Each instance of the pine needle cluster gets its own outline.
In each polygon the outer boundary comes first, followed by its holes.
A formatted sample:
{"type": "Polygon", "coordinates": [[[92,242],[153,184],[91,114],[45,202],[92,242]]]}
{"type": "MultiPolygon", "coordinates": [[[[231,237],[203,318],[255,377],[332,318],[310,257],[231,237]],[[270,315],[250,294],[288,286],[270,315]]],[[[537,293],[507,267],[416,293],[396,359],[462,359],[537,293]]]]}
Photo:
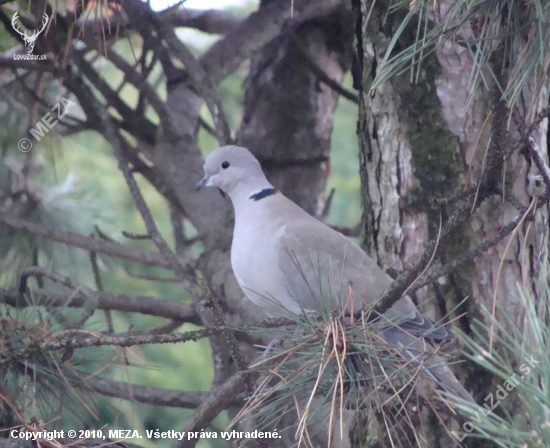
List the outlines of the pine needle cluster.
{"type": "Polygon", "coordinates": [[[85,380],[77,369],[82,360],[74,356],[70,350],[64,352],[44,350],[41,346],[63,333],[84,331],[67,328],[70,324],[59,310],[50,310],[46,307],[35,306],[13,311],[0,310],[0,428],[25,428],[29,430],[37,430],[60,417],[63,412],[71,412],[74,416],[97,415],[93,401],[87,392],[85,380]]]}
{"type": "Polygon", "coordinates": [[[466,111],[479,85],[489,86],[496,78],[490,63],[491,57],[500,43],[505,42],[505,57],[500,63],[507,66],[510,72],[508,85],[501,86],[503,97],[509,105],[514,105],[525,87],[532,82],[536,92],[547,86],[547,74],[550,62],[547,56],[547,50],[550,39],[550,3],[544,0],[459,0],[440,5],[430,0],[404,0],[392,4],[391,12],[403,10],[407,11],[393,35],[372,87],[373,89],[396,74],[411,70],[411,79],[415,81],[421,72],[422,61],[436,49],[436,44],[446,40],[456,43],[472,54],[473,64],[468,88],[469,97],[464,107],[466,111]],[[411,25],[416,28],[414,42],[406,48],[395,51],[401,45],[397,42],[411,25]]]}
{"type": "Polygon", "coordinates": [[[354,315],[347,314],[307,313],[292,318],[297,325],[279,330],[275,337],[286,342],[276,349],[271,343],[261,359],[251,366],[251,370],[260,375],[257,390],[234,420],[253,419],[254,428],[265,430],[293,431],[297,446],[314,446],[312,440],[317,436],[324,440],[348,439],[350,424],[357,423],[359,414],[366,412],[385,437],[394,438],[395,446],[402,446],[398,441],[404,437],[409,440],[410,446],[420,446],[419,413],[424,408],[432,409],[442,423],[446,419],[439,413],[449,410],[441,401],[441,396],[424,374],[423,363],[434,354],[420,352],[415,360],[409,360],[398,348],[392,348],[379,336],[383,326],[381,320],[374,317],[371,311],[364,310],[354,315]]]}
{"type": "Polygon", "coordinates": [[[467,428],[461,428],[459,435],[491,441],[504,448],[550,447],[550,331],[548,310],[550,291],[546,291],[546,297],[536,302],[531,297],[521,296],[519,302],[523,311],[523,324],[521,329],[516,325],[517,317],[503,311],[503,317],[500,322],[486,310],[485,315],[495,330],[493,347],[491,339],[487,333],[487,325],[478,321],[473,328],[473,337],[458,333],[460,339],[468,349],[470,358],[475,362],[492,373],[500,380],[483,399],[483,404],[476,410],[465,404],[460,407],[469,418],[467,428]]]}

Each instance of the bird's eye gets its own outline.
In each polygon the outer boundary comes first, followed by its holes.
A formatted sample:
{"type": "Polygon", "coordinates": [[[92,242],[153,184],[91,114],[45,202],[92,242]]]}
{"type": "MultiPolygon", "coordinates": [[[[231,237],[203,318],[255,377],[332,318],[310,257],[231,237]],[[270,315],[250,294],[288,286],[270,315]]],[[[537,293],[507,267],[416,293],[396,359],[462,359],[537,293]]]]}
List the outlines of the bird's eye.
{"type": "Polygon", "coordinates": [[[227,169],[230,165],[231,164],[227,161],[223,161],[225,162],[222,162],[221,166],[223,169],[227,169]]]}

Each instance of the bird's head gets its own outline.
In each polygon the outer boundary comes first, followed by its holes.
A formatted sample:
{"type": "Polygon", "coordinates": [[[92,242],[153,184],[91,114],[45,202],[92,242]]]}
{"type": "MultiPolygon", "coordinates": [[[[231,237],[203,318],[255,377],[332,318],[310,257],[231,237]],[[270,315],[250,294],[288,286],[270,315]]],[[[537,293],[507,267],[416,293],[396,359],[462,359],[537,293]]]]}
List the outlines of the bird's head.
{"type": "Polygon", "coordinates": [[[264,174],[258,161],[248,149],[236,146],[225,146],[218,148],[208,155],[203,166],[205,174],[204,178],[197,184],[196,190],[211,186],[220,188],[223,192],[227,193],[230,197],[241,192],[245,194],[264,188],[271,187],[264,174]]]}

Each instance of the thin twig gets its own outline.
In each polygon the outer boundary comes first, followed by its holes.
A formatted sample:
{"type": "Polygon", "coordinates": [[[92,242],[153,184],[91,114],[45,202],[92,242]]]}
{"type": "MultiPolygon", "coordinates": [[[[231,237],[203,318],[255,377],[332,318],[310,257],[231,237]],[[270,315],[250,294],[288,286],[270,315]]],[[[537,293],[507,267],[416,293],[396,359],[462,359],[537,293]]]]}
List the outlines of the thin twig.
{"type": "Polygon", "coordinates": [[[187,27],[197,29],[205,33],[218,34],[227,34],[237,28],[246,18],[229,10],[212,9],[204,10],[185,8],[187,7],[178,7],[176,8],[169,8],[159,13],[160,18],[174,28],[179,27],[187,27]]]}
{"type": "Polygon", "coordinates": [[[467,189],[462,190],[455,193],[449,196],[438,198],[431,198],[430,203],[434,209],[439,209],[444,206],[455,203],[460,200],[465,199],[476,192],[478,187],[476,182],[474,185],[467,189]]]}
{"type": "Polygon", "coordinates": [[[189,80],[200,97],[205,101],[213,120],[215,126],[218,142],[222,145],[228,144],[232,141],[230,133],[230,129],[223,108],[222,104],[212,82],[204,68],[187,47],[177,37],[173,29],[163,21],[144,3],[137,0],[130,0],[123,5],[126,12],[132,20],[136,20],[143,19],[152,24],[160,38],[164,40],[173,54],[183,63],[189,80]]]}
{"type": "MultiPolygon", "coordinates": [[[[433,257],[437,255],[436,247],[442,248],[450,237],[466,224],[471,215],[472,207],[474,202],[472,198],[468,198],[460,203],[457,209],[444,225],[437,237],[429,242],[420,257],[407,269],[387,288],[374,307],[376,313],[382,314],[386,311],[398,300],[402,297],[408,286],[418,279],[419,275],[425,268],[433,257]]],[[[482,198],[478,196],[478,201],[482,198]]]]}
{"type": "Polygon", "coordinates": [[[489,352],[491,355],[492,351],[495,331],[496,312],[497,300],[497,295],[501,273],[506,257],[506,255],[512,242],[514,235],[521,225],[524,220],[528,217],[530,211],[536,204],[536,198],[533,198],[528,209],[521,217],[521,218],[511,233],[512,233],[505,247],[501,258],[494,285],[493,299],[492,302],[491,316],[492,316],[490,329],[489,334],[489,352]]]}
{"type": "MultiPolygon", "coordinates": [[[[188,270],[187,266],[182,265],[177,256],[170,248],[160,233],[156,225],[155,221],[139,188],[131,170],[123,156],[122,147],[120,143],[120,136],[112,123],[106,110],[101,105],[96,105],[96,111],[102,122],[103,133],[111,145],[119,163],[119,167],[128,186],[131,195],[137,208],[140,213],[146,227],[148,234],[163,256],[172,270],[183,284],[189,284],[189,275],[193,272],[188,270]]],[[[192,287],[187,289],[192,292],[192,287]]],[[[195,295],[191,293],[191,298],[195,295]]]]}
{"type": "Polygon", "coordinates": [[[27,267],[21,274],[19,282],[19,291],[22,295],[27,289],[27,280],[31,277],[46,277],[54,282],[70,288],[72,290],[79,290],[88,298],[94,295],[94,291],[86,286],[74,281],[71,277],[63,275],[53,270],[38,266],[27,267]]]}
{"type": "MultiPolygon", "coordinates": [[[[102,280],[101,275],[97,261],[97,253],[93,251],[89,252],[90,261],[92,266],[92,270],[97,291],[101,293],[104,289],[102,280]]],[[[110,333],[114,333],[114,326],[111,311],[109,310],[104,310],[104,314],[107,324],[107,331],[110,333]]],[[[97,298],[96,300],[96,309],[97,307],[97,298]]]]}
{"type": "Polygon", "coordinates": [[[359,97],[355,94],[344,87],[338,82],[330,77],[317,63],[309,52],[295,35],[291,35],[292,42],[304,58],[305,61],[310,70],[317,76],[320,81],[345,98],[356,104],[359,104],[359,97]]]}
{"type": "Polygon", "coordinates": [[[129,239],[138,240],[150,240],[151,238],[152,237],[148,234],[134,234],[124,230],[121,232],[123,236],[129,239]]]}
{"type": "Polygon", "coordinates": [[[505,42],[501,42],[491,57],[491,63],[496,74],[496,79],[491,91],[492,120],[491,129],[492,137],[486,155],[486,161],[475,197],[469,196],[460,202],[454,212],[442,228],[440,234],[437,239],[432,239],[427,245],[420,257],[392,283],[380,298],[375,307],[376,312],[382,314],[390,308],[396,301],[400,299],[408,286],[418,279],[420,274],[430,261],[437,253],[436,249],[439,240],[439,250],[444,247],[448,239],[464,226],[474,212],[485,199],[498,191],[503,169],[505,156],[509,141],[506,125],[509,110],[500,90],[501,86],[505,86],[508,74],[502,66],[505,57],[504,52],[505,42]]]}
{"type": "MultiPolygon", "coordinates": [[[[221,386],[212,390],[211,392],[201,405],[187,421],[182,430],[187,433],[202,430],[224,409],[230,404],[239,393],[244,389],[246,377],[254,374],[249,373],[237,372],[221,386]]],[[[188,448],[194,446],[197,441],[193,439],[189,441],[186,439],[174,442],[171,448],[188,448]]]]}
{"type": "Polygon", "coordinates": [[[521,136],[519,142],[519,146],[526,148],[538,169],[543,179],[546,186],[546,197],[550,197],[550,170],[532,136],[532,134],[542,119],[546,118],[549,112],[550,108],[544,110],[539,113],[533,123],[529,126],[526,125],[522,117],[516,108],[513,113],[513,117],[521,136]]]}
{"type": "Polygon", "coordinates": [[[170,278],[162,277],[151,275],[137,274],[132,272],[127,268],[125,267],[124,269],[126,273],[132,277],[137,279],[155,282],[164,283],[178,283],[180,279],[174,278],[170,278]]]}
{"type": "Polygon", "coordinates": [[[119,55],[115,52],[111,51],[107,59],[112,62],[124,75],[124,80],[134,86],[139,92],[140,98],[145,98],[158,115],[160,120],[166,120],[168,116],[165,103],[160,98],[155,90],[143,75],[134,67],[129,64],[119,55]]]}
{"type": "MultiPolygon", "coordinates": [[[[218,300],[213,296],[203,275],[198,269],[196,275],[197,282],[199,287],[202,291],[202,295],[201,304],[206,308],[210,309],[214,316],[214,320],[216,327],[225,327],[225,316],[218,300]]],[[[234,331],[229,330],[223,333],[226,343],[229,347],[230,353],[239,371],[245,371],[248,367],[246,362],[238,346],[234,331]]],[[[249,393],[253,394],[253,384],[247,384],[249,393]]]]}
{"type": "Polygon", "coordinates": [[[451,272],[455,271],[465,263],[486,252],[490,248],[494,246],[501,241],[514,230],[523,217],[523,214],[518,216],[512,221],[506,225],[494,236],[484,241],[471,251],[456,258],[452,261],[432,272],[427,276],[423,278],[419,278],[410,288],[411,293],[413,293],[424,286],[434,282],[439,278],[451,272]]]}

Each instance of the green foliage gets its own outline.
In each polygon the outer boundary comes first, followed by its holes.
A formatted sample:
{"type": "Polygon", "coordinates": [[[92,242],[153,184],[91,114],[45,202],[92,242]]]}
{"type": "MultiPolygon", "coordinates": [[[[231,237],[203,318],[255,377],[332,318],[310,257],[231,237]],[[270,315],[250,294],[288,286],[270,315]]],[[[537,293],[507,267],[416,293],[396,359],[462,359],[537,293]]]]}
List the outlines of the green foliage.
{"type": "MultiPolygon", "coordinates": [[[[113,215],[110,208],[105,207],[105,200],[101,199],[90,185],[77,178],[76,173],[64,169],[64,165],[53,164],[39,153],[31,167],[33,179],[15,187],[20,189],[19,200],[8,200],[3,205],[2,211],[34,222],[41,223],[49,227],[86,234],[92,233],[96,225],[110,231],[113,222],[113,215]]],[[[0,252],[6,255],[0,259],[0,284],[14,285],[22,269],[32,264],[35,256],[42,266],[49,266],[65,271],[67,275],[78,276],[81,282],[88,282],[90,278],[83,277],[80,266],[86,263],[88,256],[84,251],[55,243],[41,238],[13,230],[0,225],[0,252]]],[[[23,179],[22,171],[26,169],[22,157],[8,157],[0,160],[6,173],[6,178],[23,179]]],[[[53,142],[62,143],[55,135],[42,141],[41,150],[49,151],[53,142]]],[[[61,146],[71,147],[70,143],[66,140],[61,146]]]]}
{"type": "Polygon", "coordinates": [[[32,420],[47,422],[57,418],[61,412],[72,413],[72,421],[82,423],[97,418],[97,410],[81,370],[85,368],[96,368],[101,364],[92,362],[92,358],[75,356],[70,352],[43,351],[40,346],[43,342],[61,333],[70,331],[71,325],[77,321],[81,313],[42,306],[33,305],[31,294],[30,301],[31,306],[15,310],[0,306],[0,428],[15,427],[32,420]]]}
{"type": "Polygon", "coordinates": [[[469,99],[464,106],[465,111],[480,83],[487,85],[495,79],[489,60],[501,41],[505,41],[505,59],[497,62],[507,67],[510,72],[508,85],[502,87],[504,97],[510,105],[515,104],[522,90],[529,82],[533,83],[537,92],[543,87],[550,61],[547,57],[548,43],[550,39],[550,3],[544,0],[535,0],[528,2],[521,0],[460,0],[449,3],[449,9],[441,19],[433,25],[434,3],[429,0],[410,1],[404,0],[391,5],[392,11],[408,9],[407,14],[395,31],[385,55],[379,67],[372,89],[396,74],[411,69],[411,79],[417,79],[420,73],[423,60],[435,50],[435,45],[443,38],[454,41],[472,53],[474,64],[468,88],[469,99]],[[397,51],[399,37],[411,26],[416,29],[416,37],[413,44],[404,49],[397,51]]]}
{"type": "Polygon", "coordinates": [[[547,290],[546,297],[536,304],[531,297],[522,296],[518,299],[522,309],[521,329],[516,325],[518,316],[501,311],[504,318],[500,323],[486,308],[485,313],[489,325],[478,321],[473,328],[474,339],[459,332],[460,339],[468,349],[470,358],[502,380],[484,400],[483,407],[473,408],[465,404],[461,406],[471,425],[462,426],[459,436],[475,437],[484,440],[489,440],[504,448],[531,447],[550,447],[550,354],[550,328],[548,324],[549,294],[547,290]]]}

